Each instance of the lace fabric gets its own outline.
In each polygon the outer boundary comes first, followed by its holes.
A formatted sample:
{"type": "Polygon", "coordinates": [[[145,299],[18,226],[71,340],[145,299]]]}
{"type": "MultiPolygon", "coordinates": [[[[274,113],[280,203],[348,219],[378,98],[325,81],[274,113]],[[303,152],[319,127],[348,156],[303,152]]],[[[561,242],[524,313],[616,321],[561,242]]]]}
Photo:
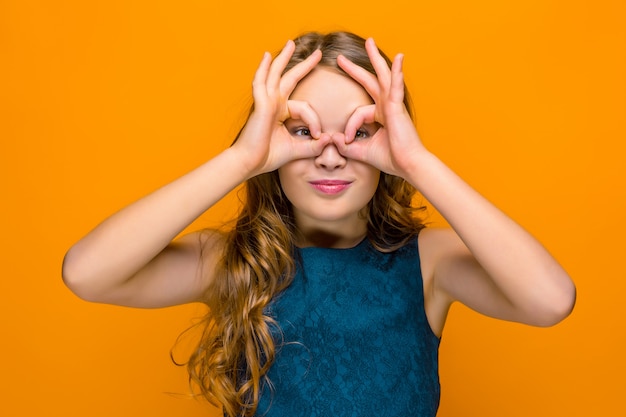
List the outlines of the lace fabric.
{"type": "Polygon", "coordinates": [[[297,249],[298,271],[291,286],[275,299],[267,311],[280,324],[281,332],[276,334],[277,357],[269,373],[272,388],[264,386],[257,416],[348,417],[401,417],[434,417],[439,404],[440,390],[438,371],[438,354],[439,340],[433,333],[427,321],[424,309],[423,286],[416,238],[411,243],[394,252],[385,254],[375,250],[367,240],[350,249],[307,248],[297,249]]]}

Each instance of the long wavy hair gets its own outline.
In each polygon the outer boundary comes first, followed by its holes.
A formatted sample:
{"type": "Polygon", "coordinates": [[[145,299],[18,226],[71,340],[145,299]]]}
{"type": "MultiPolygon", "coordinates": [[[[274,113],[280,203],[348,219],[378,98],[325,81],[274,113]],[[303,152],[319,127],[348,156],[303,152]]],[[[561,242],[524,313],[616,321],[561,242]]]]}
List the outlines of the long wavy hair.
{"type": "MultiPolygon", "coordinates": [[[[255,176],[245,184],[245,200],[232,230],[227,234],[223,254],[217,274],[205,296],[209,311],[200,324],[203,330],[199,344],[187,363],[191,385],[211,403],[222,406],[224,413],[230,417],[255,415],[260,395],[264,384],[272,386],[266,375],[274,360],[277,341],[273,338],[280,332],[274,319],[266,314],[266,308],[275,296],[290,285],[296,269],[294,254],[296,230],[292,207],[282,190],[277,171],[255,176]]],[[[424,226],[415,213],[424,207],[413,207],[412,202],[416,190],[402,178],[382,173],[373,197],[364,211],[367,222],[367,237],[378,251],[393,252],[416,236],[424,226]]],[[[335,32],[327,34],[307,33],[295,39],[296,49],[285,71],[302,61],[318,48],[323,52],[319,65],[349,76],[337,66],[336,59],[340,53],[371,73],[376,73],[366,52],[364,39],[348,32],[335,32]]],[[[405,105],[411,114],[410,99],[405,87],[405,105]]],[[[390,59],[383,54],[389,66],[390,59]]]]}

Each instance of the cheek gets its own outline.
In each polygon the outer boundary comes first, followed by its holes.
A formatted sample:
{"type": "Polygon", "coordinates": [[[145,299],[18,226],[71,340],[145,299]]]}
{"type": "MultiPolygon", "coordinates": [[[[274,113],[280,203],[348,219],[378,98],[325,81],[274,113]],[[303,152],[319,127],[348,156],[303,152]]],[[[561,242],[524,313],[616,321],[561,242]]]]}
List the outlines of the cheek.
{"type": "Polygon", "coordinates": [[[280,185],[283,191],[290,201],[293,194],[298,188],[294,181],[298,176],[298,161],[294,161],[289,163],[288,163],[278,169],[278,173],[280,185]]]}
{"type": "Polygon", "coordinates": [[[380,181],[381,174],[380,171],[368,165],[365,165],[360,172],[360,177],[367,180],[368,186],[368,191],[371,195],[370,194],[370,199],[374,194],[380,181]]]}

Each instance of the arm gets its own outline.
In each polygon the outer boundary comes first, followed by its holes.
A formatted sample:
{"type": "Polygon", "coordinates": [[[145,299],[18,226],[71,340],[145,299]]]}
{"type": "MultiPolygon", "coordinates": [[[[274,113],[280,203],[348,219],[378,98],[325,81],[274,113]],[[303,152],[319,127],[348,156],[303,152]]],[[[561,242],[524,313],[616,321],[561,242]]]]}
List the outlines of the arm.
{"type": "Polygon", "coordinates": [[[201,280],[198,272],[202,245],[209,239],[218,245],[220,241],[218,234],[201,236],[198,232],[184,237],[176,242],[171,241],[197,217],[245,179],[245,175],[237,162],[237,151],[230,148],[193,171],[119,211],[104,221],[74,245],[66,254],[63,265],[63,278],[67,286],[79,296],[90,301],[145,307],[163,306],[198,300],[208,283],[201,280]]]}
{"type": "Polygon", "coordinates": [[[452,226],[453,231],[428,231],[422,238],[429,256],[431,269],[426,273],[432,275],[433,291],[448,298],[448,302],[460,301],[469,307],[489,316],[541,326],[555,325],[569,314],[573,306],[575,295],[575,288],[567,273],[539,242],[520,226],[475,191],[432,154],[426,153],[416,162],[416,173],[407,180],[415,185],[452,226]]]}
{"type": "Polygon", "coordinates": [[[158,307],[200,300],[212,280],[224,240],[218,232],[193,233],[172,242],[191,222],[245,180],[259,174],[272,171],[290,160],[318,155],[330,138],[319,134],[319,123],[314,112],[304,104],[287,100],[298,81],[314,68],[322,55],[318,51],[283,75],[281,75],[295,47],[291,40],[274,60],[266,53],[255,75],[253,86],[255,109],[235,144],[196,169],[121,210],[104,221],[73,246],[66,254],[63,265],[63,278],[68,287],[79,296],[90,301],[141,307],[158,307]],[[292,115],[306,120],[317,134],[317,140],[303,141],[292,138],[282,122],[292,115]]]}
{"type": "Polygon", "coordinates": [[[369,163],[390,174],[401,176],[418,189],[448,221],[453,230],[441,231],[427,231],[419,238],[424,245],[423,268],[429,291],[426,296],[436,304],[435,321],[445,317],[449,304],[459,301],[479,312],[497,318],[544,326],[555,324],[567,316],[572,309],[575,297],[575,289],[570,277],[537,240],[474,190],[423,146],[403,103],[402,55],[397,55],[390,70],[371,38],[365,46],[377,73],[376,77],[341,57],[338,61],[342,68],[363,86],[374,99],[375,104],[357,109],[346,126],[345,137],[332,137],[346,156],[369,163]],[[361,124],[376,122],[382,126],[370,140],[354,140],[354,133],[361,124]]]}

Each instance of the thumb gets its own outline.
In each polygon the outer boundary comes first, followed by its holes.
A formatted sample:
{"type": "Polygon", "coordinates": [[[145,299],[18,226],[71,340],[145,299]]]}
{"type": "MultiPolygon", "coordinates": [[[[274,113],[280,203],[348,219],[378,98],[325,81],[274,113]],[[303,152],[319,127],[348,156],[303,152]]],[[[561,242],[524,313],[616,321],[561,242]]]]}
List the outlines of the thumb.
{"type": "Polygon", "coordinates": [[[327,133],[321,133],[319,139],[314,138],[307,140],[299,140],[295,142],[294,149],[294,159],[314,158],[320,155],[325,147],[332,141],[331,136],[327,133]]]}
{"type": "Polygon", "coordinates": [[[353,141],[349,143],[346,143],[346,135],[340,132],[332,133],[331,139],[332,143],[336,146],[340,154],[346,158],[355,160],[360,161],[365,161],[366,149],[366,141],[353,141]]]}

